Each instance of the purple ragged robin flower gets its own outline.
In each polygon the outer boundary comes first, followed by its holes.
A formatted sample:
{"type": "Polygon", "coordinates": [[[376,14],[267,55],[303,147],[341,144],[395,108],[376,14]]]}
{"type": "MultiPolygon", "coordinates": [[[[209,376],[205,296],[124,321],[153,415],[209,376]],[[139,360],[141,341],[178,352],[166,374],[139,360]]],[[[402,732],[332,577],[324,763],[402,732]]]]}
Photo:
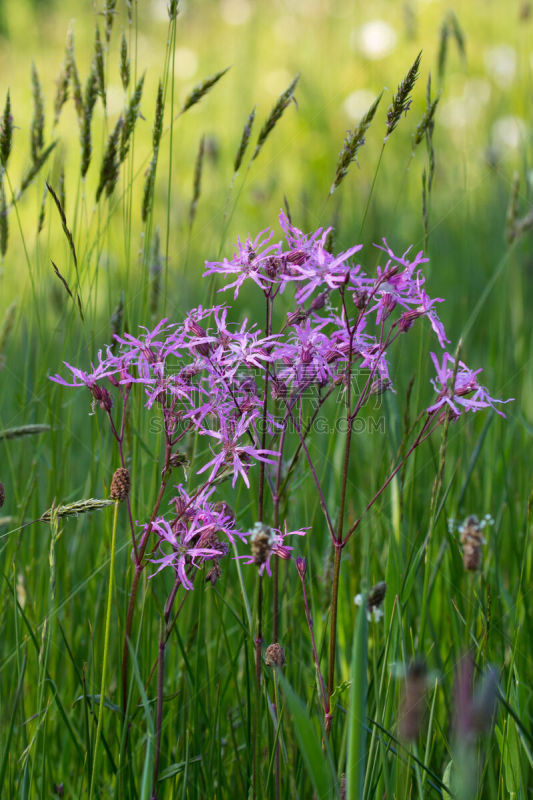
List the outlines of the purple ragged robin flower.
{"type": "Polygon", "coordinates": [[[427,412],[432,414],[447,407],[451,410],[453,419],[457,419],[464,411],[477,411],[484,408],[491,407],[501,416],[506,417],[494,404],[511,402],[514,398],[503,400],[492,398],[485,387],[478,385],[477,376],[482,370],[471,371],[464,362],[459,361],[455,377],[455,385],[451,387],[455,369],[455,359],[445,351],[442,358],[442,364],[439,364],[436,354],[430,353],[437,373],[436,380],[430,380],[438,396],[437,402],[427,408],[427,412]]]}
{"type": "Polygon", "coordinates": [[[261,576],[266,569],[268,576],[272,575],[270,563],[272,555],[275,555],[285,560],[290,559],[293,547],[284,544],[284,539],[288,536],[293,535],[304,536],[310,528],[303,528],[299,530],[291,531],[287,531],[287,526],[285,522],[285,530],[283,533],[278,529],[270,528],[262,523],[257,523],[251,536],[252,548],[252,555],[237,556],[236,559],[245,559],[245,564],[254,564],[259,567],[259,572],[261,576]],[[254,538],[256,539],[259,546],[254,548],[254,538]],[[262,553],[259,559],[258,552],[262,553]]]}

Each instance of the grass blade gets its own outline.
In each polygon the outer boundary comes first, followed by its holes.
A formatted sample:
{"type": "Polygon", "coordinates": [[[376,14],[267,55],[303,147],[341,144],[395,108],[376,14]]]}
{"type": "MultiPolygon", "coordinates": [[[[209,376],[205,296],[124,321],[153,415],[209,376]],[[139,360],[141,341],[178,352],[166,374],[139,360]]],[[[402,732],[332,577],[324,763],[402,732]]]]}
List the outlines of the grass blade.
{"type": "Polygon", "coordinates": [[[356,618],[352,654],[350,704],[348,727],[348,752],[346,772],[346,800],[362,800],[365,776],[366,746],[366,705],[367,683],[367,650],[368,626],[366,610],[366,596],[356,618]]]}
{"type": "Polygon", "coordinates": [[[296,694],[289,683],[278,670],[278,675],[292,718],[297,741],[310,779],[317,796],[322,800],[328,798],[338,798],[338,792],[336,779],[329,755],[324,753],[309,714],[303,702],[296,694]]]}

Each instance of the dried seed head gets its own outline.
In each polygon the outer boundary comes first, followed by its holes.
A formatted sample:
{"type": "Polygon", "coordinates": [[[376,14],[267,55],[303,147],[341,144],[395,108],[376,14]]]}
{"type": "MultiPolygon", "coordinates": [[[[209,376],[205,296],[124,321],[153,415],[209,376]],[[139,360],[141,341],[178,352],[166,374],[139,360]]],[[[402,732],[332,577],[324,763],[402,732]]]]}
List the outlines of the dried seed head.
{"type": "Polygon", "coordinates": [[[221,575],[221,569],[219,565],[218,560],[216,560],[206,574],[205,581],[210,582],[213,587],[221,575]]]}
{"type": "Polygon", "coordinates": [[[286,662],[284,650],[282,646],[278,643],[273,643],[267,647],[265,654],[265,662],[267,666],[282,668],[286,662]]]}
{"type": "Polygon", "coordinates": [[[234,511],[229,504],[224,501],[220,501],[215,503],[213,507],[214,512],[222,515],[227,518],[231,520],[231,524],[235,522],[236,516],[234,511]]]}
{"type": "Polygon", "coordinates": [[[377,395],[378,397],[382,396],[385,392],[390,391],[394,391],[392,387],[392,381],[388,378],[378,378],[373,381],[370,387],[370,395],[377,395]]]}
{"type": "Polygon", "coordinates": [[[418,739],[422,723],[425,706],[425,697],[427,686],[427,668],[423,659],[417,659],[408,666],[401,706],[399,729],[401,738],[408,741],[414,741],[418,739]]]}
{"type": "Polygon", "coordinates": [[[130,476],[129,471],[125,468],[118,468],[114,473],[111,484],[110,495],[112,499],[122,502],[129,495],[130,487],[130,476]]]}
{"type": "Polygon", "coordinates": [[[387,586],[386,582],[380,582],[373,586],[370,590],[367,597],[367,604],[369,609],[381,607],[386,594],[387,586]]]}
{"type": "Polygon", "coordinates": [[[465,568],[469,571],[476,571],[480,569],[482,558],[482,546],[485,542],[482,532],[481,526],[477,517],[471,514],[464,522],[460,530],[462,549],[463,547],[463,561],[465,568]]]}
{"type": "Polygon", "coordinates": [[[0,508],[4,505],[5,499],[5,489],[3,483],[0,482],[0,508]]]}
{"type": "Polygon", "coordinates": [[[259,521],[254,527],[251,539],[251,550],[255,565],[260,566],[266,562],[271,552],[272,546],[272,533],[270,527],[259,521]]]}
{"type": "Polygon", "coordinates": [[[169,466],[173,469],[182,467],[187,468],[189,465],[189,459],[185,454],[180,452],[176,452],[171,455],[169,459],[169,466]]]}

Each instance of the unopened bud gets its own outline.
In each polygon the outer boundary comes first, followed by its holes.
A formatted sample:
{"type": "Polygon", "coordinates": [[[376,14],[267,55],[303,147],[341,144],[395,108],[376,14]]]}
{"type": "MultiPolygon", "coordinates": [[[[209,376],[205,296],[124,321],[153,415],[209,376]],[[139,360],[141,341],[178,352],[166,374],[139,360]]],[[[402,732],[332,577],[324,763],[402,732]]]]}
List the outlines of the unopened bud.
{"type": "Polygon", "coordinates": [[[328,292],[324,291],[318,295],[314,298],[311,304],[311,311],[315,311],[319,310],[323,308],[326,302],[328,296],[328,292]]]}
{"type": "Polygon", "coordinates": [[[286,325],[288,326],[299,325],[307,319],[307,313],[303,309],[299,309],[292,312],[287,312],[287,318],[286,325]]]}
{"type": "Polygon", "coordinates": [[[129,471],[125,468],[118,468],[115,472],[112,479],[110,491],[110,495],[112,499],[121,502],[126,499],[129,494],[130,488],[130,476],[129,471]]]}
{"type": "Polygon", "coordinates": [[[306,563],[306,559],[304,557],[298,556],[296,560],[296,567],[299,574],[302,579],[305,577],[307,567],[306,563]]]}

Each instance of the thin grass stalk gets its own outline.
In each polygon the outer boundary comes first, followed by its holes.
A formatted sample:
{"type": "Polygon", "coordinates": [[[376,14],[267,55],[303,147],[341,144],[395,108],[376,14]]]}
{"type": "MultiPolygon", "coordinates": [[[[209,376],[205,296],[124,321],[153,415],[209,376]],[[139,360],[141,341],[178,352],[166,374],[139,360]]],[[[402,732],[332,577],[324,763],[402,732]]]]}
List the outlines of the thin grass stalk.
{"type": "MultiPolygon", "coordinates": [[[[169,158],[166,211],[165,271],[164,276],[164,286],[163,313],[166,313],[168,293],[169,261],[170,243],[170,229],[171,225],[170,216],[172,205],[171,201],[173,154],[174,122],[175,118],[174,109],[175,87],[175,62],[177,15],[171,15],[170,30],[169,36],[171,57],[170,82],[170,115],[169,138],[169,158]]],[[[164,94],[165,100],[168,87],[167,83],[164,94]]]]}
{"type": "Polygon", "coordinates": [[[97,780],[98,768],[99,747],[102,734],[104,708],[106,673],[109,650],[109,645],[111,622],[111,612],[115,567],[116,536],[118,516],[119,500],[115,500],[112,529],[109,579],[105,626],[104,639],[104,646],[101,678],[100,697],[100,704],[96,736],[95,740],[94,749],[93,765],[89,793],[89,800],[92,800],[95,790],[95,784],[97,780]]]}
{"type": "Polygon", "coordinates": [[[157,796],[157,785],[159,772],[163,715],[164,675],[164,670],[165,650],[169,635],[169,622],[173,606],[180,584],[180,579],[176,577],[174,584],[166,603],[164,611],[164,617],[161,624],[158,652],[157,700],[156,723],[156,746],[154,762],[154,771],[152,797],[154,800],[157,796]]]}

